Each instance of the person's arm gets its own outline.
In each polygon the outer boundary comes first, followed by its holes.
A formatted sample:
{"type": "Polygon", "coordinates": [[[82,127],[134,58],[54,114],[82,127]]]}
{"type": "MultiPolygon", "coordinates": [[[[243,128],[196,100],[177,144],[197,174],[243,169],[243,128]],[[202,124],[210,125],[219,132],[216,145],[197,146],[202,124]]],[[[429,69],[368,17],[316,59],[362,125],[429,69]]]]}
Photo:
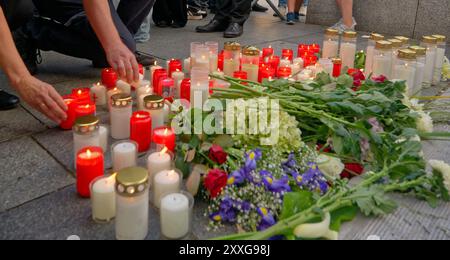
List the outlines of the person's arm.
{"type": "Polygon", "coordinates": [[[11,84],[18,92],[22,99],[35,109],[39,111],[55,122],[59,123],[67,118],[66,113],[67,107],[60,95],[55,90],[52,86],[39,80],[31,75],[27,69],[18,52],[15,45],[5,17],[2,9],[0,6],[0,67],[6,74],[11,84]]]}
{"type": "Polygon", "coordinates": [[[83,0],[84,8],[90,23],[94,30],[105,51],[109,63],[114,70],[118,72],[120,77],[127,80],[128,82],[139,81],[139,68],[135,56],[122,41],[113,21],[111,16],[111,12],[108,0],[83,0]]]}

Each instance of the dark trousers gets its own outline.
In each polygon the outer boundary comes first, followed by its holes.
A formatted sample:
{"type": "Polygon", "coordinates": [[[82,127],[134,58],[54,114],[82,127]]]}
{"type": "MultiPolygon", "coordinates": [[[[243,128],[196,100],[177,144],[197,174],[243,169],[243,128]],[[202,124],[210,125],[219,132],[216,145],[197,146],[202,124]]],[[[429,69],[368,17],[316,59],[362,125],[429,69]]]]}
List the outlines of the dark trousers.
{"type": "Polygon", "coordinates": [[[252,4],[252,0],[216,0],[216,5],[217,11],[216,15],[214,19],[228,23],[238,23],[243,25],[248,18],[251,12],[252,4]]]}
{"type": "Polygon", "coordinates": [[[188,19],[187,14],[187,0],[156,0],[154,7],[153,15],[152,16],[154,23],[158,25],[160,22],[164,22],[169,25],[173,24],[179,27],[184,27],[187,23],[188,19]]]}
{"type": "MultiPolygon", "coordinates": [[[[26,24],[26,29],[39,49],[46,51],[55,51],[67,55],[80,58],[88,59],[100,66],[107,66],[107,62],[105,53],[101,45],[88,20],[83,7],[82,0],[32,0],[37,10],[35,17],[31,21],[26,24]]],[[[154,4],[154,0],[122,0],[116,11],[111,0],[109,0],[112,18],[121,38],[126,45],[132,52],[136,52],[136,44],[133,37],[136,33],[144,20],[150,12],[154,4]]]]}
{"type": "Polygon", "coordinates": [[[33,4],[31,0],[0,0],[0,5],[2,8],[8,22],[10,29],[14,30],[26,23],[33,15],[34,8],[33,4]]]}

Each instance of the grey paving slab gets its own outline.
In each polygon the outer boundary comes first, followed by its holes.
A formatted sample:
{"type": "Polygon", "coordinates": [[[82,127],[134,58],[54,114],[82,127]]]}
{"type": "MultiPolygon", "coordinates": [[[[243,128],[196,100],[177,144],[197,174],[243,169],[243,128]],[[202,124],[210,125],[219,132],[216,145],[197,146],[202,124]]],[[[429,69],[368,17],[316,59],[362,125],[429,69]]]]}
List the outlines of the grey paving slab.
{"type": "Polygon", "coordinates": [[[29,134],[42,131],[46,129],[45,126],[27,112],[20,106],[15,109],[7,111],[0,111],[0,142],[11,139],[17,137],[29,134]]]}
{"type": "Polygon", "coordinates": [[[237,228],[232,225],[228,225],[217,231],[209,231],[207,230],[209,219],[205,214],[207,210],[207,203],[197,199],[194,209],[193,227],[193,231],[197,238],[201,240],[209,239],[213,238],[227,235],[237,233],[237,228]]]}
{"type": "Polygon", "coordinates": [[[74,180],[64,168],[60,165],[41,147],[29,137],[25,137],[12,141],[0,143],[0,163],[1,167],[0,172],[0,201],[3,201],[0,205],[0,212],[17,206],[74,183],[74,180]]]}
{"type": "Polygon", "coordinates": [[[435,34],[442,34],[447,36],[447,42],[450,42],[450,19],[448,18],[448,14],[450,10],[450,0],[419,0],[419,5],[418,9],[417,18],[414,35],[417,39],[424,35],[435,34]]]}

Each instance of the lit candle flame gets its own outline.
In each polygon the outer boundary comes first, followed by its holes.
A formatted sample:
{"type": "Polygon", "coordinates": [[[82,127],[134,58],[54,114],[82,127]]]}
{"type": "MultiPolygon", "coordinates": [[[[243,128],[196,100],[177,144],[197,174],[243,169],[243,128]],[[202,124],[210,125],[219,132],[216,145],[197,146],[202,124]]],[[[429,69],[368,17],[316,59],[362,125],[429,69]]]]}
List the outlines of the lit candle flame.
{"type": "Polygon", "coordinates": [[[88,158],[91,158],[92,154],[89,148],[88,150],[87,148],[86,155],[88,158]]]}
{"type": "Polygon", "coordinates": [[[82,94],[82,90],[78,90],[77,94],[80,95],[82,94]]]}
{"type": "Polygon", "coordinates": [[[117,173],[113,173],[111,176],[106,179],[108,183],[109,182],[115,182],[116,177],[117,173]]]}
{"type": "Polygon", "coordinates": [[[168,128],[166,128],[164,132],[164,135],[168,135],[168,128]]]}
{"type": "Polygon", "coordinates": [[[160,155],[161,156],[167,153],[168,149],[166,146],[161,150],[160,155]]]}
{"type": "Polygon", "coordinates": [[[99,82],[98,81],[97,86],[100,86],[102,84],[99,82]]]}

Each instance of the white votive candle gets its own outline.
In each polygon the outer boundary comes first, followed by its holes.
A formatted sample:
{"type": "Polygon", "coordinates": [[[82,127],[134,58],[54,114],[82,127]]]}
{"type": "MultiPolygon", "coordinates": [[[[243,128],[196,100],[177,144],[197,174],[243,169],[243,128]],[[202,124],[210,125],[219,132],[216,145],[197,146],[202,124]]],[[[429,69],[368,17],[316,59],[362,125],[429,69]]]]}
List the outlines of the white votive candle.
{"type": "Polygon", "coordinates": [[[131,96],[127,94],[122,93],[112,96],[112,102],[110,115],[111,131],[111,137],[115,139],[128,139],[130,136],[130,119],[132,115],[132,101],[131,96]]]}
{"type": "Polygon", "coordinates": [[[304,60],[302,58],[298,57],[299,58],[295,58],[293,61],[293,64],[297,64],[301,67],[299,68],[302,69],[304,68],[304,60]]]}
{"type": "Polygon", "coordinates": [[[162,234],[165,238],[172,239],[180,239],[186,236],[190,232],[191,220],[190,200],[185,194],[179,193],[171,193],[163,197],[161,201],[160,217],[161,225],[161,230],[162,234]]]}
{"type": "Polygon", "coordinates": [[[181,177],[180,173],[174,170],[166,170],[155,174],[153,182],[153,202],[155,207],[160,208],[161,199],[164,194],[173,193],[177,193],[180,191],[181,183],[181,177]]]}
{"type": "Polygon", "coordinates": [[[108,110],[112,109],[111,108],[111,100],[112,102],[111,98],[113,95],[121,93],[121,92],[117,87],[109,90],[108,90],[107,94],[108,110]]]}
{"type": "Polygon", "coordinates": [[[174,81],[175,85],[175,98],[178,99],[179,99],[180,95],[180,86],[181,82],[185,77],[185,73],[181,71],[178,70],[172,73],[172,77],[174,81]]]}
{"type": "Polygon", "coordinates": [[[102,176],[94,180],[91,184],[91,192],[92,212],[92,216],[94,221],[99,222],[108,222],[112,220],[115,216],[116,212],[115,191],[115,174],[111,176],[102,176]]]}
{"type": "Polygon", "coordinates": [[[153,180],[153,179],[156,174],[165,170],[171,170],[172,168],[172,160],[171,155],[167,152],[167,148],[159,152],[155,152],[150,154],[147,160],[147,168],[149,173],[150,183],[151,185],[153,180]]]}
{"type": "Polygon", "coordinates": [[[94,100],[95,104],[98,106],[103,106],[107,104],[107,90],[105,86],[100,83],[97,83],[92,86],[90,90],[92,100],[94,100]]]}
{"type": "Polygon", "coordinates": [[[323,44],[323,55],[322,53],[323,58],[332,58],[337,57],[339,48],[338,49],[339,43],[340,42],[333,40],[325,40],[323,44]]]}
{"type": "Polygon", "coordinates": [[[99,130],[100,146],[103,150],[105,154],[108,148],[108,139],[109,135],[108,126],[104,125],[100,125],[99,130]]]}
{"type": "Polygon", "coordinates": [[[120,80],[118,80],[116,86],[122,93],[130,94],[131,92],[131,85],[124,81],[120,80]]]}
{"type": "Polygon", "coordinates": [[[115,173],[116,172],[125,168],[132,167],[137,165],[137,145],[135,142],[129,141],[122,141],[124,142],[119,142],[113,145],[112,150],[113,169],[115,173]]]}
{"type": "Polygon", "coordinates": [[[351,68],[355,67],[354,66],[356,51],[356,44],[346,42],[348,43],[343,43],[341,47],[341,51],[340,56],[342,60],[342,63],[343,67],[351,68]]]}
{"type": "Polygon", "coordinates": [[[138,89],[137,90],[136,94],[138,102],[137,106],[138,108],[138,110],[144,110],[144,98],[149,95],[152,95],[153,93],[153,89],[149,86],[145,86],[147,87],[142,87],[138,89]]]}

